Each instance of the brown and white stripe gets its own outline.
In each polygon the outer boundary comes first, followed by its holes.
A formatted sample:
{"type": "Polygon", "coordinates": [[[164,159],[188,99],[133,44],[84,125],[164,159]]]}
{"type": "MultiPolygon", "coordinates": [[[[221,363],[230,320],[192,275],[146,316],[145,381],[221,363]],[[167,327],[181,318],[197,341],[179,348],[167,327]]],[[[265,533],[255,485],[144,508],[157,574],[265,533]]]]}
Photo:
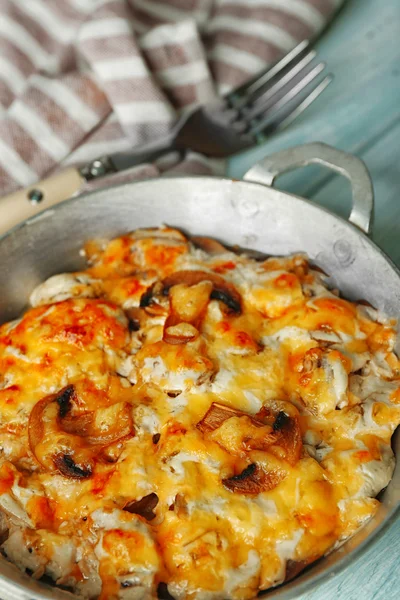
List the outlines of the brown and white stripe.
{"type": "MultiPolygon", "coordinates": [[[[313,37],[323,28],[343,0],[61,0],[0,0],[0,194],[28,185],[63,164],[86,162],[101,154],[127,150],[133,146],[166,134],[180,112],[214,99],[217,93],[224,93],[275,60],[302,39],[313,37]]],[[[140,167],[114,177],[133,178],[158,174],[167,171],[210,173],[223,168],[223,163],[190,154],[182,164],[174,154],[150,167],[140,167]]]]}
{"type": "Polygon", "coordinates": [[[144,56],[157,82],[165,92],[176,109],[188,108],[194,105],[212,101],[216,95],[214,85],[202,42],[194,20],[185,20],[171,25],[166,24],[158,27],[143,35],[140,41],[140,46],[144,56]]]}

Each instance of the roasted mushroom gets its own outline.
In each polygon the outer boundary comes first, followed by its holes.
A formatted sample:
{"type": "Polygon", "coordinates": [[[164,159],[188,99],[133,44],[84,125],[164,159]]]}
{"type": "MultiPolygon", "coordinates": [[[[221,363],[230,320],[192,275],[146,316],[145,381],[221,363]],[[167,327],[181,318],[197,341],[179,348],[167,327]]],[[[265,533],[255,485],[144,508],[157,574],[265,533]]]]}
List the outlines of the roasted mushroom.
{"type": "Polygon", "coordinates": [[[289,559],[286,563],[285,582],[289,581],[297,576],[301,572],[311,563],[318,557],[313,558],[309,558],[305,560],[297,561],[289,559]]]}
{"type": "Polygon", "coordinates": [[[28,425],[28,433],[30,448],[37,461],[47,470],[52,471],[56,470],[66,477],[77,478],[86,478],[91,476],[93,469],[95,457],[99,454],[99,449],[104,448],[133,434],[133,424],[130,406],[126,403],[119,403],[91,412],[80,412],[77,407],[77,401],[76,392],[73,386],[68,386],[55,394],[45,397],[35,405],[31,412],[28,425]]]}
{"type": "Polygon", "coordinates": [[[213,402],[210,407],[200,422],[195,426],[203,433],[209,433],[220,427],[226,420],[232,417],[237,416],[243,416],[247,414],[242,411],[240,411],[219,403],[213,402]]]}
{"type": "Polygon", "coordinates": [[[72,457],[68,454],[64,454],[60,453],[54,457],[54,464],[56,468],[63,476],[68,477],[74,479],[84,479],[88,478],[92,475],[93,467],[92,463],[90,461],[86,461],[83,465],[76,463],[72,457]]]}
{"type": "Polygon", "coordinates": [[[254,456],[254,450],[259,461],[253,462],[240,473],[222,481],[223,485],[232,491],[248,494],[255,494],[272,489],[286,477],[289,465],[293,466],[300,458],[302,443],[299,421],[296,415],[289,415],[283,411],[273,411],[265,407],[254,417],[243,412],[214,402],[201,421],[197,424],[197,428],[210,439],[220,445],[228,452],[242,459],[254,456]]]}
{"type": "Polygon", "coordinates": [[[142,517],[149,521],[153,520],[157,516],[153,511],[156,506],[157,506],[159,499],[156,493],[153,492],[145,496],[139,500],[135,500],[126,504],[123,509],[128,512],[133,514],[137,514],[142,517]]]}
{"type": "Polygon", "coordinates": [[[242,436],[234,435],[232,427],[226,433],[231,441],[234,437],[236,441],[241,438],[243,450],[268,450],[274,452],[274,446],[279,447],[279,455],[292,465],[296,464],[300,457],[302,445],[302,440],[298,417],[292,408],[293,415],[290,416],[281,410],[276,413],[265,407],[260,411],[254,417],[246,413],[218,403],[213,403],[201,421],[197,424],[197,428],[204,434],[209,434],[218,429],[229,419],[234,417],[239,418],[238,422],[231,424],[241,431],[242,436]]]}
{"type": "Polygon", "coordinates": [[[240,314],[241,310],[241,296],[234,286],[215,273],[208,273],[204,271],[189,270],[185,271],[177,271],[163,280],[152,285],[142,296],[140,302],[140,308],[144,309],[149,315],[166,315],[165,297],[169,296],[170,311],[164,325],[163,341],[173,344],[184,344],[197,338],[210,299],[215,299],[224,303],[231,313],[240,314]]]}
{"type": "Polygon", "coordinates": [[[249,495],[256,495],[260,493],[274,489],[286,476],[286,472],[282,470],[271,469],[270,471],[266,471],[258,464],[252,463],[241,472],[241,473],[230,478],[221,480],[225,488],[233,492],[249,495]]]}
{"type": "Polygon", "coordinates": [[[199,332],[194,326],[189,323],[182,322],[175,325],[168,325],[164,327],[163,340],[170,344],[182,344],[190,342],[195,340],[198,336],[199,332]]]}
{"type": "Polygon", "coordinates": [[[228,249],[221,244],[221,243],[216,240],[212,238],[201,236],[192,236],[191,239],[195,246],[206,252],[211,255],[215,255],[222,254],[228,252],[228,249]]]}
{"type": "MultiPolygon", "coordinates": [[[[189,287],[207,281],[211,283],[212,287],[209,298],[218,300],[224,303],[230,311],[237,314],[241,314],[241,296],[234,286],[217,274],[198,270],[182,270],[174,273],[165,278],[161,283],[161,294],[167,296],[173,286],[184,284],[189,287]]],[[[140,303],[141,308],[148,306],[155,301],[155,296],[157,292],[157,283],[143,294],[140,303]]]]}

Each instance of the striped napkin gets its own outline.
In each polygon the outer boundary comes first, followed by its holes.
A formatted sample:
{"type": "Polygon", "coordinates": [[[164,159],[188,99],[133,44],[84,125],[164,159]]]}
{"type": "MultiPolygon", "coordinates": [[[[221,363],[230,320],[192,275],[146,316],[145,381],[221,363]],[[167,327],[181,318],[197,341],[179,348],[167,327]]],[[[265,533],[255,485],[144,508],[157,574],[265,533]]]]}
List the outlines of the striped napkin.
{"type": "MultiPolygon", "coordinates": [[[[0,0],[0,195],[33,183],[63,165],[86,162],[100,155],[128,150],[133,146],[150,141],[166,133],[180,113],[230,90],[287,52],[301,40],[315,36],[332,16],[343,0],[0,0]]],[[[139,166],[123,177],[151,176],[168,169],[199,173],[215,172],[222,164],[190,153],[182,164],[172,155],[154,165],[139,166]]]]}

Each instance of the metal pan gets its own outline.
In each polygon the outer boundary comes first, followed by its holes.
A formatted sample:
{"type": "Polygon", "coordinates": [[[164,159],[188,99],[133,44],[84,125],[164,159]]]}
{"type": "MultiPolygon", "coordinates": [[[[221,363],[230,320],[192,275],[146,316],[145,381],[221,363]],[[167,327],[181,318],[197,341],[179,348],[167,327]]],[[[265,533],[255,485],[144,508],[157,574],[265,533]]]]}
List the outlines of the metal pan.
{"type": "MultiPolygon", "coordinates": [[[[114,236],[138,227],[155,226],[165,223],[193,233],[217,238],[230,245],[238,245],[270,254],[284,255],[300,251],[304,252],[330,276],[330,283],[350,300],[365,300],[392,317],[400,316],[400,272],[369,238],[373,208],[373,194],[371,181],[364,164],[357,158],[320,143],[313,143],[275,154],[250,169],[242,181],[210,177],[177,177],[153,179],[100,190],[70,200],[48,210],[14,228],[0,239],[0,322],[16,317],[25,307],[32,288],[51,275],[59,272],[77,270],[84,266],[79,250],[88,238],[114,236]],[[281,173],[311,163],[323,164],[347,177],[351,182],[353,198],[349,222],[301,198],[271,188],[275,178],[281,173]]],[[[376,542],[379,536],[400,513],[400,460],[392,480],[380,497],[382,504],[376,516],[357,534],[339,549],[319,561],[292,582],[268,592],[268,597],[289,600],[309,590],[351,563],[366,547],[376,542]]],[[[2,595],[9,600],[57,599],[72,598],[69,594],[34,581],[4,561],[0,561],[2,595]]],[[[394,443],[394,449],[400,457],[400,437],[397,433],[394,443]]]]}

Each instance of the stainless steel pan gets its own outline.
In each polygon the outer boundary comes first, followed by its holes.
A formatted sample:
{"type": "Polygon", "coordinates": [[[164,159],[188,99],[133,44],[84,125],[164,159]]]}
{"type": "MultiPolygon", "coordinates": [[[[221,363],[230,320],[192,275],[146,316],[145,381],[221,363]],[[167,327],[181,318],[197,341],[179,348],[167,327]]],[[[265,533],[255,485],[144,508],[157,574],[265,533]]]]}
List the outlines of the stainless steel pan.
{"type": "MultiPolygon", "coordinates": [[[[318,143],[305,145],[275,154],[250,169],[242,181],[210,177],[177,177],[154,179],[101,190],[70,200],[48,210],[14,228],[0,239],[0,322],[16,317],[26,306],[30,292],[38,283],[55,273],[80,269],[84,266],[78,250],[89,237],[114,236],[138,227],[169,224],[190,232],[218,238],[228,244],[251,248],[265,253],[283,255],[302,250],[329,275],[332,285],[339,288],[344,296],[353,300],[364,299],[394,318],[400,316],[400,272],[368,237],[373,209],[373,194],[371,182],[364,164],[355,157],[318,143]],[[347,177],[352,184],[353,204],[348,222],[301,198],[270,188],[278,175],[288,170],[315,162],[325,165],[347,177]]],[[[347,543],[290,583],[269,592],[269,597],[284,600],[296,597],[330,577],[352,561],[386,529],[400,513],[400,465],[399,461],[392,481],[382,495],[382,505],[374,519],[347,543]]],[[[35,582],[4,561],[0,561],[1,593],[8,600],[59,599],[72,597],[68,594],[35,582]]],[[[397,434],[394,451],[400,456],[400,438],[397,434]]]]}

